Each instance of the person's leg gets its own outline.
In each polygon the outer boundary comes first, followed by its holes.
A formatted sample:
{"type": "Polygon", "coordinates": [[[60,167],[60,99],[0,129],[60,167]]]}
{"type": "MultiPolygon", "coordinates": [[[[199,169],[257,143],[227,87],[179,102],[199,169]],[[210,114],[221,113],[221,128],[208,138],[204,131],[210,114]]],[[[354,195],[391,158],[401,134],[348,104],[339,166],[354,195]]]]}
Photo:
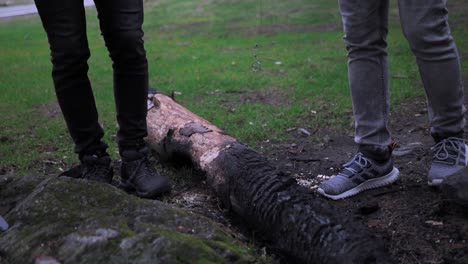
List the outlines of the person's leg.
{"type": "Polygon", "coordinates": [[[388,83],[388,68],[387,64],[386,39],[388,27],[388,0],[379,1],[367,0],[339,0],[340,9],[342,16],[345,34],[344,40],[348,51],[348,76],[352,99],[355,122],[355,141],[359,146],[359,152],[351,161],[344,165],[344,169],[339,174],[324,182],[318,188],[319,193],[332,199],[342,199],[356,194],[367,189],[375,188],[389,184],[398,179],[398,170],[393,167],[390,148],[391,138],[388,126],[389,106],[388,83]]]}
{"type": "Polygon", "coordinates": [[[391,138],[388,126],[389,106],[388,83],[387,47],[386,38],[388,30],[388,0],[383,1],[355,0],[339,0],[345,34],[344,39],[348,53],[348,72],[349,84],[352,98],[355,123],[355,142],[360,145],[371,145],[388,146],[391,142],[391,138]]]}
{"type": "Polygon", "coordinates": [[[399,2],[401,23],[405,34],[416,57],[428,101],[429,114],[431,125],[431,134],[437,144],[433,147],[434,155],[432,164],[428,174],[428,185],[440,185],[449,176],[468,173],[468,147],[463,137],[465,122],[464,113],[465,113],[463,84],[462,83],[459,56],[448,23],[448,12],[446,6],[446,0],[404,0],[399,2]]]}
{"type": "Polygon", "coordinates": [[[147,125],[146,121],[147,111],[148,76],[148,66],[144,47],[142,26],[143,22],[143,0],[119,0],[113,1],[95,0],[102,33],[113,63],[114,77],[114,90],[119,127],[118,136],[119,151],[122,158],[121,174],[122,186],[130,190],[136,191],[137,195],[149,198],[170,191],[171,187],[168,180],[157,172],[148,160],[149,150],[145,145],[144,139],[147,135],[147,125]]]}
{"type": "Polygon", "coordinates": [[[148,74],[148,65],[144,46],[142,25],[143,23],[143,0],[126,0],[108,1],[96,0],[95,3],[98,10],[98,16],[102,33],[111,58],[113,62],[114,82],[114,90],[119,128],[118,135],[118,142],[121,153],[124,149],[133,148],[141,148],[144,144],[143,138],[147,136],[146,116],[147,112],[148,74]]]}
{"type": "Polygon", "coordinates": [[[107,145],[101,141],[104,133],[98,122],[98,116],[90,83],[87,75],[88,69],[87,61],[90,55],[86,33],[86,23],[83,2],[79,0],[35,0],[38,11],[49,40],[53,67],[52,74],[57,98],[70,133],[75,145],[75,151],[78,155],[82,165],[79,176],[86,179],[104,182],[111,182],[113,173],[110,158],[106,151],[107,145]]]}
{"type": "Polygon", "coordinates": [[[82,0],[35,0],[36,5],[50,44],[51,56],[53,67],[52,74],[57,98],[67,125],[71,136],[75,144],[75,152],[80,154],[80,159],[84,151],[91,147],[96,147],[104,151],[107,146],[100,141],[103,136],[103,131],[98,122],[98,116],[90,83],[87,75],[88,69],[87,61],[90,55],[86,33],[86,25],[84,8],[82,0]]]}
{"type": "Polygon", "coordinates": [[[448,12],[446,6],[446,0],[399,0],[401,24],[405,35],[416,58],[420,73],[427,96],[430,115],[431,129],[431,134],[434,138],[436,142],[449,137],[462,137],[465,123],[464,114],[465,110],[464,103],[464,98],[461,75],[459,55],[448,24],[448,12]]]}

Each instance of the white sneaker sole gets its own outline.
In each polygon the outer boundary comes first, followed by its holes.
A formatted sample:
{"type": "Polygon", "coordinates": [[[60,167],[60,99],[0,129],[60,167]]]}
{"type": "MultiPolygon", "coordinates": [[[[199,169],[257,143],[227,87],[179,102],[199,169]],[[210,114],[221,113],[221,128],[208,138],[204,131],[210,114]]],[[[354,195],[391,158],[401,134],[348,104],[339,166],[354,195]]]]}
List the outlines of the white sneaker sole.
{"type": "Polygon", "coordinates": [[[433,179],[432,181],[428,181],[428,185],[434,187],[439,186],[443,183],[444,179],[433,179]]]}
{"type": "Polygon", "coordinates": [[[348,197],[353,196],[363,191],[376,188],[385,186],[391,184],[396,181],[399,177],[399,170],[394,167],[392,171],[388,174],[378,178],[368,180],[353,188],[343,193],[335,195],[327,194],[322,188],[318,188],[317,192],[322,195],[331,199],[336,200],[343,199],[348,197]]]}

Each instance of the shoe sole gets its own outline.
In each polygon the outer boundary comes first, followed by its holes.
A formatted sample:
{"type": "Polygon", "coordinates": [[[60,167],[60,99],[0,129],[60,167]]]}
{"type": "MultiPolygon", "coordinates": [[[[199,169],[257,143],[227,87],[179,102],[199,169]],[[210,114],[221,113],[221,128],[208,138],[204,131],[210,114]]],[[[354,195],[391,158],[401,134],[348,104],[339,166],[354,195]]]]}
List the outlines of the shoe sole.
{"type": "Polygon", "coordinates": [[[442,179],[435,179],[431,181],[428,181],[428,185],[432,187],[436,187],[442,185],[442,184],[444,180],[442,179]]]}
{"type": "MultiPolygon", "coordinates": [[[[451,175],[449,175],[444,178],[437,178],[432,180],[428,180],[428,186],[433,187],[439,187],[442,185],[446,178],[453,176],[451,175]]],[[[465,167],[466,168],[462,169],[454,174],[453,175],[461,173],[462,174],[467,174],[468,172],[468,160],[466,160],[466,157],[468,157],[468,146],[466,143],[465,145],[465,167]]]]}
{"type": "Polygon", "coordinates": [[[444,181],[450,177],[462,176],[465,177],[465,175],[468,175],[468,167],[464,167],[455,173],[450,175],[448,175],[444,178],[437,178],[430,180],[428,178],[428,183],[427,181],[428,186],[433,187],[440,187],[444,182],[444,181]]]}
{"type": "Polygon", "coordinates": [[[335,195],[327,194],[322,188],[318,188],[317,192],[326,197],[331,199],[336,200],[347,198],[355,195],[366,190],[382,187],[391,184],[396,181],[399,177],[399,171],[395,166],[392,171],[388,174],[384,176],[377,178],[368,180],[353,188],[343,193],[335,195]]]}
{"type": "Polygon", "coordinates": [[[164,194],[171,192],[171,187],[169,186],[162,188],[156,191],[150,192],[140,192],[135,188],[133,184],[121,182],[120,187],[124,189],[128,192],[132,192],[136,193],[137,196],[141,198],[152,198],[157,197],[164,194]]]}

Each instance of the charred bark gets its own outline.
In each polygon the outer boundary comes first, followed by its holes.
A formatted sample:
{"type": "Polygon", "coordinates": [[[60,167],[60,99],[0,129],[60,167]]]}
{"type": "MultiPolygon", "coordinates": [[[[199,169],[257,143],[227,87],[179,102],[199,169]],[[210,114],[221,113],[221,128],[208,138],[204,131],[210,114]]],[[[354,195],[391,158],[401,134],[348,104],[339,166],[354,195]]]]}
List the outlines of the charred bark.
{"type": "Polygon", "coordinates": [[[206,173],[207,181],[225,205],[243,218],[250,227],[254,229],[275,248],[304,263],[386,263],[390,260],[381,243],[374,238],[363,225],[342,215],[328,204],[312,195],[296,184],[294,179],[282,174],[265,158],[247,146],[241,143],[207,121],[197,116],[168,97],[157,93],[153,98],[154,108],[148,112],[148,142],[159,154],[167,158],[183,155],[190,158],[194,166],[206,173]]]}

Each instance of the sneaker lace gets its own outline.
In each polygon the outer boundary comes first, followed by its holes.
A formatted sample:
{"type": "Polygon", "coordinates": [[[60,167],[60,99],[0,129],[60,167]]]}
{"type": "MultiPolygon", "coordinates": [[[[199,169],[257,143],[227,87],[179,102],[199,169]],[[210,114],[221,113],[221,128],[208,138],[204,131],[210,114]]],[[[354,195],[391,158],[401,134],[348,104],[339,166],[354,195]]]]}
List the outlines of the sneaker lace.
{"type": "Polygon", "coordinates": [[[372,164],[371,163],[362,153],[358,153],[352,160],[347,163],[346,162],[343,166],[343,170],[338,174],[348,177],[350,177],[356,173],[357,173],[361,172],[364,168],[368,167],[372,164]]]}
{"type": "Polygon", "coordinates": [[[463,151],[462,147],[466,141],[465,139],[450,137],[452,138],[445,139],[434,145],[431,149],[433,152],[433,162],[453,165],[456,164],[459,153],[463,151]]]}

